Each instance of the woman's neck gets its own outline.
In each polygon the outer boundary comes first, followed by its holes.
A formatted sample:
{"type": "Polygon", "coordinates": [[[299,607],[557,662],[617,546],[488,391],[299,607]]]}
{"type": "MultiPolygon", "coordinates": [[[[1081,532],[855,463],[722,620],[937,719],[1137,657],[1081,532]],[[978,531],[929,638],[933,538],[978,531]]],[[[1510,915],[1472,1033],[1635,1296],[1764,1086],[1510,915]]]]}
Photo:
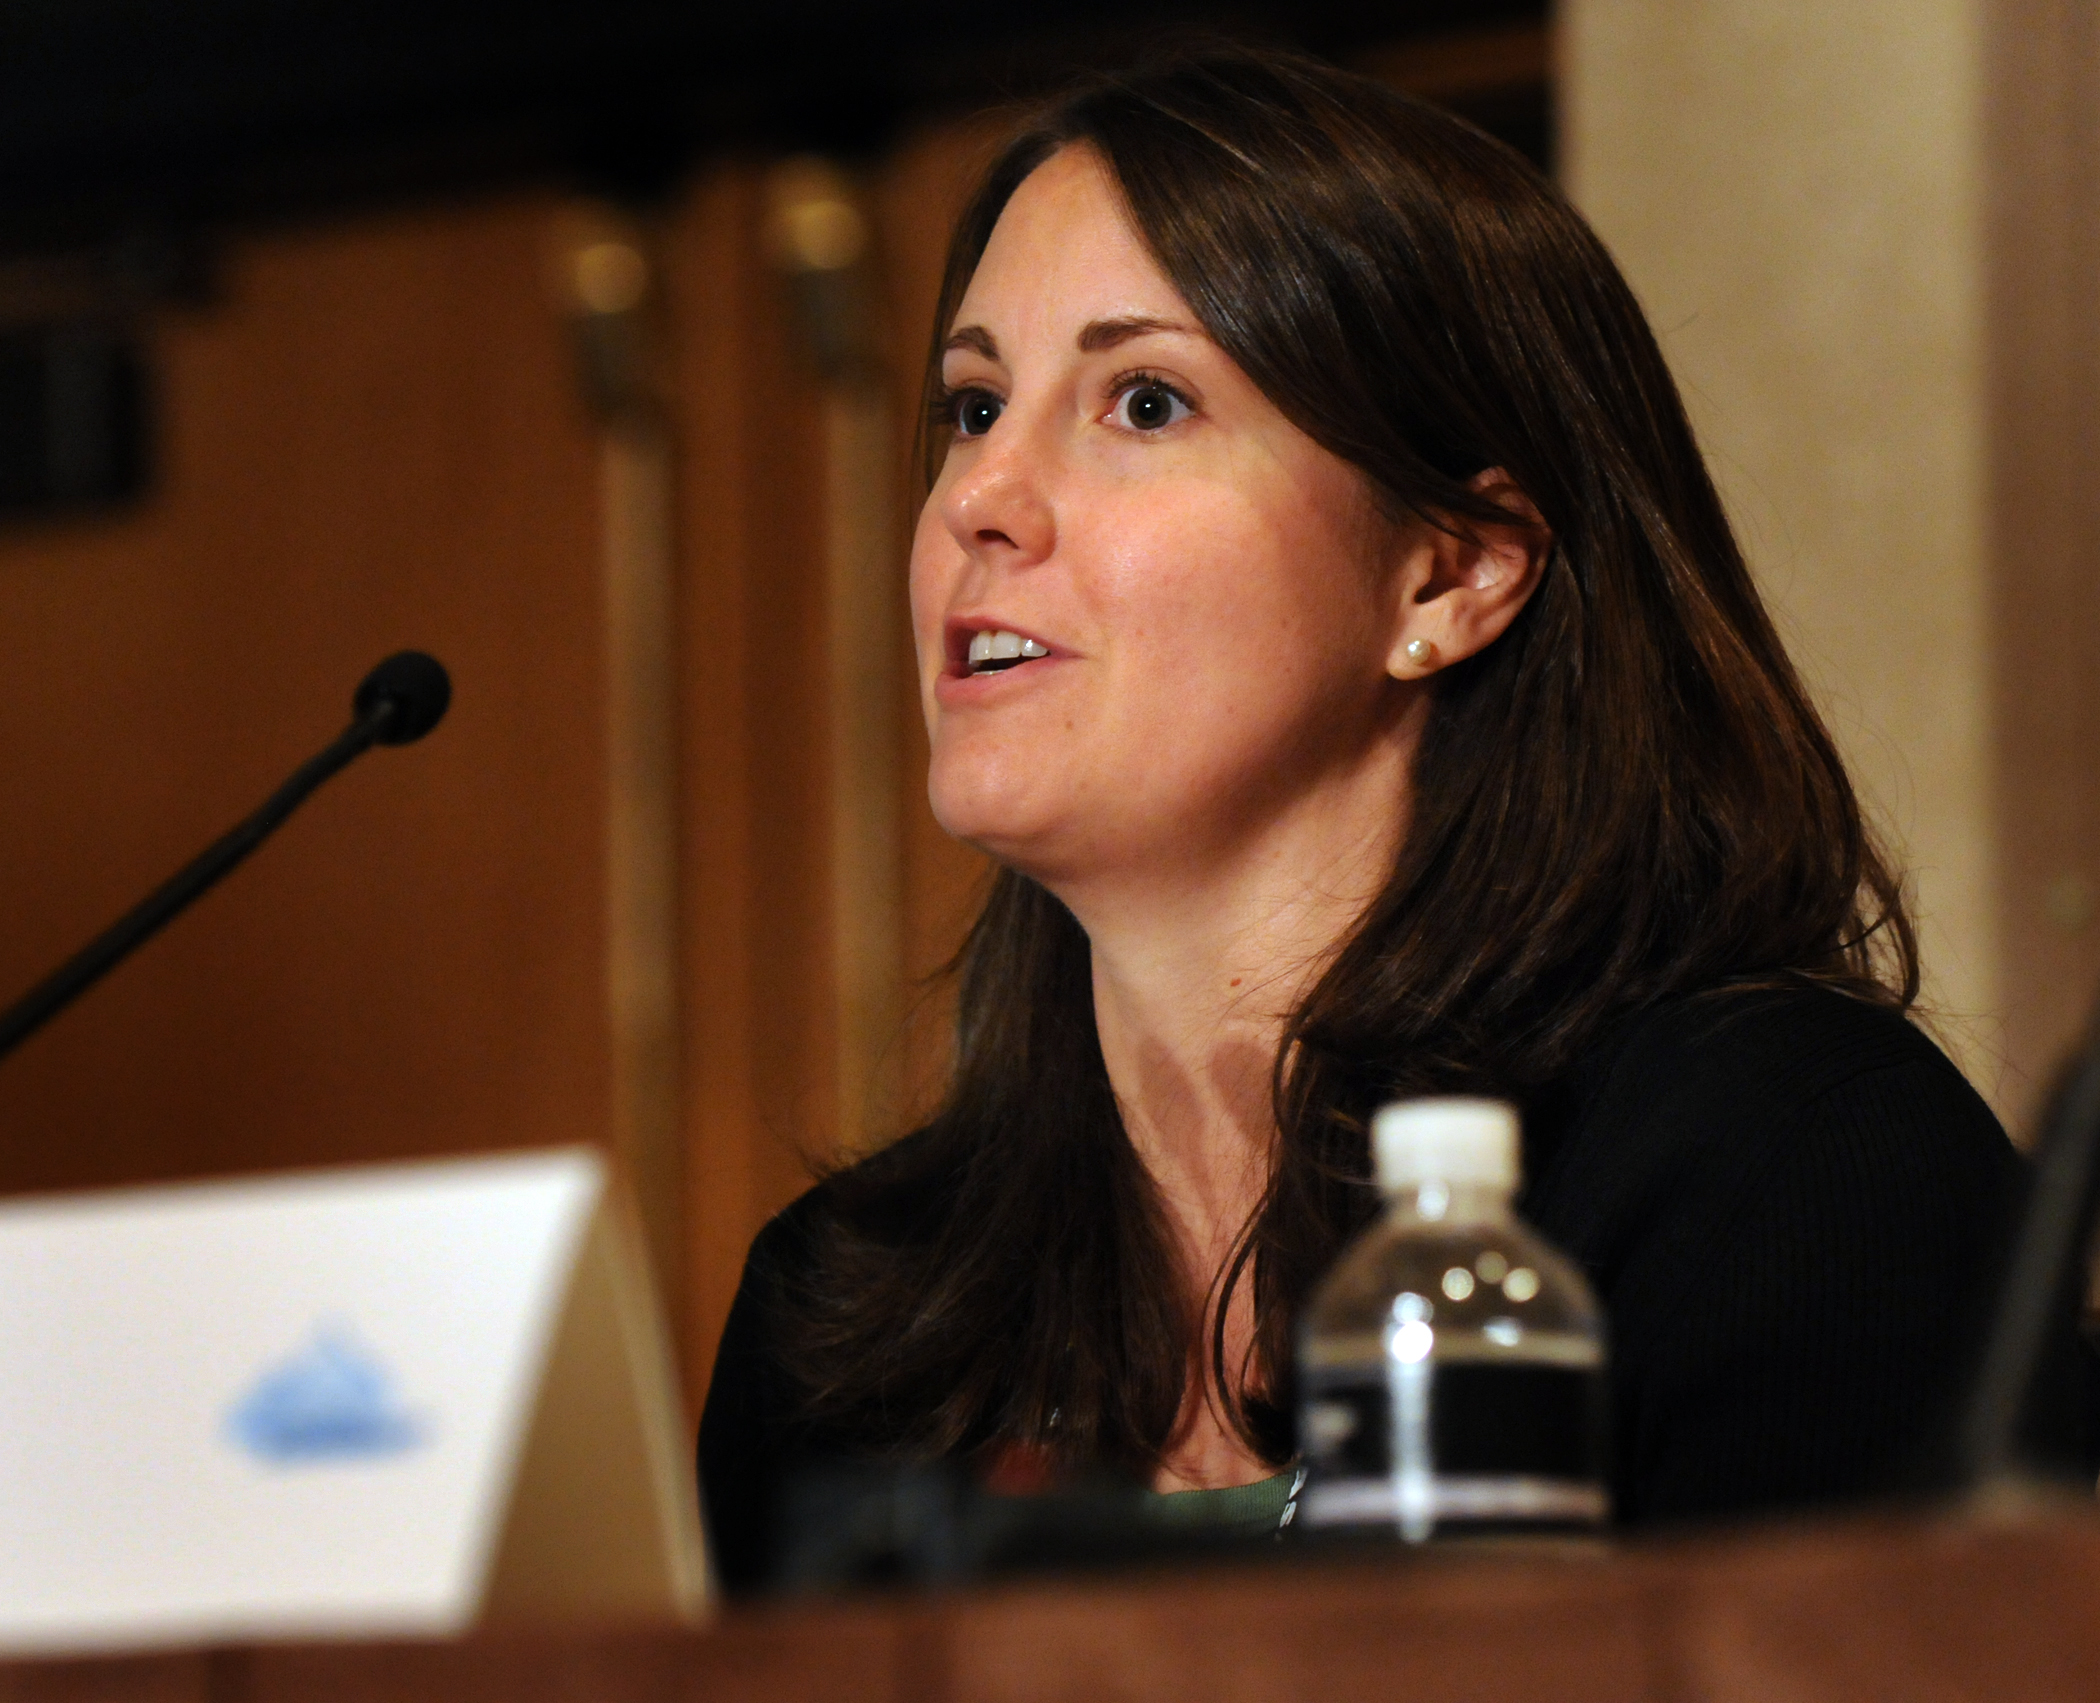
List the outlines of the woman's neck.
{"type": "Polygon", "coordinates": [[[1094,1004],[1103,1057],[1131,1140],[1158,1188],[1193,1281],[1206,1284],[1265,1188],[1274,1128],[1269,1094],[1273,1062],[1299,977],[1279,988],[1275,968],[1236,941],[1191,933],[1166,919],[1167,927],[1108,935],[1091,932],[1094,1004]]]}
{"type": "Polygon", "coordinates": [[[1275,1133],[1271,1100],[1272,1071],[1289,1017],[1384,885],[1405,826],[1395,802],[1405,796],[1404,769],[1398,761],[1374,766],[1268,824],[1228,853],[1139,872],[1117,872],[1057,889],[1089,937],[1095,1017],[1105,1064],[1132,1142],[1154,1177],[1189,1262],[1206,1283],[1265,1189],[1275,1133]]]}
{"type": "MultiPolygon", "coordinates": [[[[1288,1018],[1383,884],[1398,843],[1393,787],[1382,787],[1378,813],[1310,813],[1225,865],[1144,884],[1105,884],[1065,897],[1090,937],[1095,1014],[1103,1057],[1130,1139],[1156,1185],[1193,1304],[1202,1299],[1205,1367],[1218,1278],[1267,1187],[1276,1135],[1271,1092],[1275,1064],[1288,1018]]],[[[1217,1413],[1208,1378],[1197,1374],[1159,1489],[1248,1482],[1271,1469],[1244,1450],[1217,1413]]],[[[1242,1364],[1253,1342],[1252,1285],[1239,1284],[1226,1320],[1227,1365],[1242,1364]]]]}

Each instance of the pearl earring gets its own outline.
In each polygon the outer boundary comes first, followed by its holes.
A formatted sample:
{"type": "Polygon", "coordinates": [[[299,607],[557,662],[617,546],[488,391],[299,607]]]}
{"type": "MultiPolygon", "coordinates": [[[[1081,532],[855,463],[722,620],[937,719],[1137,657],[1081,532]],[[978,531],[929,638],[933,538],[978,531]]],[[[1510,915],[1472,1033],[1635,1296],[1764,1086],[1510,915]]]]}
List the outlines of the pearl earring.
{"type": "Polygon", "coordinates": [[[1406,656],[1410,662],[1426,671],[1433,666],[1436,658],[1436,648],[1429,640],[1416,638],[1407,642],[1403,648],[1406,656]]]}

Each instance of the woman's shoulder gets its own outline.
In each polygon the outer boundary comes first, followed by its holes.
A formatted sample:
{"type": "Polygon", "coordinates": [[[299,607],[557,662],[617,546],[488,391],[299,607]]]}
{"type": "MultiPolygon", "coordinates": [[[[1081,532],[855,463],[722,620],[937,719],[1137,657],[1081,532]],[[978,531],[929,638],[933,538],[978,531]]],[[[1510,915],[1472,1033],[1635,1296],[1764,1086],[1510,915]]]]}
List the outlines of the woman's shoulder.
{"type": "Polygon", "coordinates": [[[854,1452],[860,1440],[810,1418],[788,1346],[797,1309],[836,1280],[832,1267],[842,1235],[885,1237],[908,1229],[930,1189],[923,1145],[910,1137],[821,1179],[768,1221],[753,1240],[718,1347],[699,1433],[699,1468],[715,1559],[728,1590],[754,1589],[768,1574],[775,1522],[784,1488],[800,1462],[854,1452]]]}
{"type": "Polygon", "coordinates": [[[1980,1188],[1995,1195],[2018,1162],[1992,1111],[1932,1039],[1900,1012],[1810,983],[1797,986],[1720,989],[1663,1001],[1629,1017],[1542,1103],[1527,1195],[1533,1214],[1596,1264],[1664,1217],[1717,1227],[1744,1196],[1789,1166],[1855,1175],[1878,1196],[1894,1191],[1924,1201],[1980,1188]]]}
{"type": "Polygon", "coordinates": [[[1806,981],[1785,985],[1718,988],[1663,1000],[1625,1019],[1607,1039],[1588,1075],[1593,1092],[1625,1091],[1634,1078],[1666,1079],[1679,1094],[1751,1095],[1764,1106],[1804,1106],[1843,1086],[1888,1070],[1915,1070],[1940,1083],[1955,1097],[1983,1105],[1945,1053],[1902,1011],[1806,981]]]}
{"type": "Polygon", "coordinates": [[[1759,1130],[1774,1140],[1816,1113],[1897,1093],[1933,1129],[2002,1146],[2004,1134],[1980,1096],[1936,1043],[1900,1010],[1806,982],[1780,986],[1724,987],[1661,1001],[1624,1019],[1572,1074],[1563,1099],[1579,1125],[1599,1133],[1630,1134],[1674,1122],[1730,1131],[1740,1140],[1759,1130]]]}
{"type": "Polygon", "coordinates": [[[844,1230],[858,1238],[892,1244],[907,1242],[951,1192],[946,1168],[925,1130],[906,1135],[825,1174],[768,1221],[753,1240],[746,1264],[746,1282],[774,1291],[802,1276],[819,1257],[825,1240],[844,1230]]]}

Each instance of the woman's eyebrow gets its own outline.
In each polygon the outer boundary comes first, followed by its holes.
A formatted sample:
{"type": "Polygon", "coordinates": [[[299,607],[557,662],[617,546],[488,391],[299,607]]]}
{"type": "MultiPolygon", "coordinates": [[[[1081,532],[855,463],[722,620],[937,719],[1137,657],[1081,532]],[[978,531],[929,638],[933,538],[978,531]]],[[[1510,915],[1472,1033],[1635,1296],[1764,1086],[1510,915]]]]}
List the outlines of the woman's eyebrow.
{"type": "Polygon", "coordinates": [[[969,349],[992,361],[999,359],[996,341],[988,331],[976,324],[959,328],[952,333],[943,346],[943,353],[959,349],[969,349]]]}
{"type": "Polygon", "coordinates": [[[1133,316],[1091,322],[1081,329],[1077,342],[1081,352],[1091,354],[1111,349],[1131,339],[1153,333],[1171,333],[1202,336],[1200,327],[1146,316],[1133,316]]]}

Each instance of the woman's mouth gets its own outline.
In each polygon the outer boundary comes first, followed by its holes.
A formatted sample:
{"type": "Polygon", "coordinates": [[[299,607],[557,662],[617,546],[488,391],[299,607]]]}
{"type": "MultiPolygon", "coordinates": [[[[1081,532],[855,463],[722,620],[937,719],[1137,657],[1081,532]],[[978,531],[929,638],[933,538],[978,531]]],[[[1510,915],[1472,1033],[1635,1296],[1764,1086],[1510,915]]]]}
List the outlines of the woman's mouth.
{"type": "Polygon", "coordinates": [[[1024,662],[1050,656],[1049,648],[1038,641],[1005,629],[976,631],[970,636],[965,655],[965,672],[971,676],[1001,672],[1017,667],[1024,662]]]}

